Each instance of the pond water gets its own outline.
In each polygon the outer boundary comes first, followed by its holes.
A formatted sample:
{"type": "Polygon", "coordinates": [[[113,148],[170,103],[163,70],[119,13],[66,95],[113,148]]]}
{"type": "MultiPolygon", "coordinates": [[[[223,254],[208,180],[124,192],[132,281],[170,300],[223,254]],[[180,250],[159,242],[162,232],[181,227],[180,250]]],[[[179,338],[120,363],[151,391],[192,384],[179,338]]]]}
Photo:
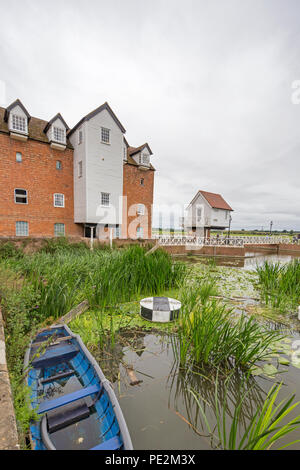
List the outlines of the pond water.
{"type": "MultiPolygon", "coordinates": [[[[99,361],[102,368],[112,382],[127,423],[135,449],[215,449],[190,389],[194,390],[201,395],[200,401],[211,427],[215,426],[216,422],[215,397],[215,388],[216,378],[211,371],[203,372],[208,378],[192,372],[187,373],[179,369],[174,360],[173,349],[168,335],[157,333],[140,332],[130,339],[130,332],[126,341],[128,345],[119,349],[115,354],[113,359],[99,361]],[[130,385],[130,375],[127,367],[132,367],[137,380],[141,382],[137,385],[130,385]]],[[[294,393],[296,394],[295,400],[300,400],[300,370],[292,365],[285,366],[278,363],[278,358],[274,358],[273,362],[279,373],[273,378],[265,376],[252,376],[247,384],[249,394],[243,406],[242,416],[246,423],[255,412],[258,405],[264,401],[266,394],[275,382],[284,382],[278,401],[294,393]]],[[[242,375],[237,372],[229,380],[226,413],[227,426],[231,423],[231,418],[238,399],[242,375]]],[[[300,336],[296,333],[290,333],[290,342],[288,349],[298,346],[300,336]]],[[[287,437],[282,439],[281,444],[286,443],[299,438],[299,431],[295,431],[287,437]]],[[[219,378],[218,395],[221,400],[225,393],[224,380],[219,378]]],[[[300,444],[295,444],[290,449],[300,449],[300,444]]]]}
{"type": "Polygon", "coordinates": [[[285,264],[295,259],[300,259],[300,255],[291,255],[271,253],[253,252],[245,252],[245,257],[238,257],[220,256],[216,257],[199,255],[191,255],[185,256],[177,255],[176,258],[177,259],[188,262],[194,264],[204,262],[213,259],[217,266],[221,266],[236,267],[243,268],[247,270],[255,270],[257,266],[261,266],[267,261],[270,263],[276,263],[285,264]]]}

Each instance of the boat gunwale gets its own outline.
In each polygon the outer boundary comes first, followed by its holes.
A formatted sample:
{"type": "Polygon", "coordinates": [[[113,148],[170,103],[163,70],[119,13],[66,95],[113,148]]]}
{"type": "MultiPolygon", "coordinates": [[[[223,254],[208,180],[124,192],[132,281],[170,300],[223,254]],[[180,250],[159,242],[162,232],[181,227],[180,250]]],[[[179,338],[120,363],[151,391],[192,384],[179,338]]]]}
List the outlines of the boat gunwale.
{"type": "MultiPolygon", "coordinates": [[[[45,330],[59,328],[64,328],[69,335],[76,340],[82,352],[93,367],[98,378],[108,395],[119,426],[122,439],[125,450],[133,450],[133,446],[127,425],[122,411],[110,381],[106,378],[104,374],[96,360],[87,348],[78,334],[72,332],[72,331],[66,324],[62,323],[45,328],[45,330]]],[[[48,450],[56,450],[56,449],[51,440],[47,431],[46,420],[45,414],[40,421],[40,429],[46,442],[44,443],[48,450]]],[[[32,339],[24,355],[24,372],[26,385],[28,385],[26,371],[29,365],[30,352],[32,347],[33,339],[32,339]]],[[[29,398],[29,406],[33,409],[31,402],[29,398]]],[[[32,445],[33,443],[31,433],[30,434],[30,439],[32,445]]]]}

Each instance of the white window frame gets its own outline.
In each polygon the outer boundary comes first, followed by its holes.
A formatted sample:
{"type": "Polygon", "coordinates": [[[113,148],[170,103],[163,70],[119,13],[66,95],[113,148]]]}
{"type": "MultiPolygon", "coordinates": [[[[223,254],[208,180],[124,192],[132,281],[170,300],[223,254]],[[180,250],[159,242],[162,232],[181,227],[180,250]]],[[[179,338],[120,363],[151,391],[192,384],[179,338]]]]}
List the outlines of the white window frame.
{"type": "Polygon", "coordinates": [[[101,193],[101,206],[105,207],[109,207],[110,205],[110,193],[102,192],[101,193]],[[106,204],[105,199],[107,199],[107,203],[106,204]]]}
{"type": "Polygon", "coordinates": [[[111,141],[110,135],[111,131],[110,129],[103,127],[101,127],[101,143],[103,143],[109,145],[111,141]]]}
{"type": "Polygon", "coordinates": [[[53,197],[54,207],[64,208],[65,206],[65,199],[64,194],[60,193],[54,193],[53,197]],[[58,201],[60,196],[62,196],[62,206],[61,204],[57,204],[58,201]]]}
{"type": "Polygon", "coordinates": [[[196,210],[196,219],[199,224],[202,220],[202,208],[199,208],[199,206],[196,210]]]}
{"type": "Polygon", "coordinates": [[[66,132],[64,128],[57,126],[52,126],[52,140],[57,143],[64,144],[66,143],[66,132]],[[60,134],[60,138],[59,136],[60,134]],[[58,135],[55,135],[56,134],[58,135]]]}
{"type": "Polygon", "coordinates": [[[137,207],[137,214],[140,215],[144,215],[145,213],[145,205],[143,204],[138,204],[137,207]]]}
{"type": "Polygon", "coordinates": [[[81,178],[83,174],[83,165],[82,160],[78,162],[78,178],[81,178]]]}
{"type": "Polygon", "coordinates": [[[19,114],[13,113],[12,112],[11,119],[11,130],[14,131],[25,134],[29,133],[28,132],[28,124],[27,119],[26,117],[19,114]]]}
{"type": "Polygon", "coordinates": [[[143,239],[144,237],[143,227],[139,226],[138,228],[137,226],[137,230],[136,232],[137,238],[143,239]]]}
{"type": "Polygon", "coordinates": [[[16,221],[15,226],[15,232],[17,237],[24,236],[28,236],[29,234],[29,223],[26,221],[16,221]],[[25,224],[21,227],[25,227],[27,228],[26,233],[21,233],[26,231],[23,230],[20,230],[19,228],[19,232],[18,234],[17,224],[25,224]]]}
{"type": "Polygon", "coordinates": [[[23,159],[22,153],[20,152],[16,152],[16,161],[17,163],[21,163],[23,159]],[[20,156],[20,158],[18,161],[18,156],[20,156]]]}
{"type": "Polygon", "coordinates": [[[54,226],[54,236],[58,237],[59,236],[65,236],[65,224],[63,223],[55,223],[54,226]],[[56,233],[56,227],[58,226],[62,226],[63,228],[63,232],[56,233]]]}
{"type": "Polygon", "coordinates": [[[149,166],[150,164],[150,156],[147,154],[140,153],[139,158],[139,163],[140,165],[149,166]]]}
{"type": "Polygon", "coordinates": [[[56,169],[60,171],[61,169],[62,171],[62,161],[60,160],[56,160],[56,169]]]}
{"type": "Polygon", "coordinates": [[[83,131],[84,130],[80,129],[78,131],[78,145],[80,145],[83,141],[83,131]]]}
{"type": "Polygon", "coordinates": [[[28,204],[28,191],[26,189],[20,188],[15,188],[14,191],[14,201],[16,204],[20,204],[24,205],[28,204]],[[20,197],[25,199],[27,201],[25,202],[19,202],[15,199],[20,197]],[[24,191],[26,192],[25,196],[24,194],[16,194],[16,191],[24,191]]]}

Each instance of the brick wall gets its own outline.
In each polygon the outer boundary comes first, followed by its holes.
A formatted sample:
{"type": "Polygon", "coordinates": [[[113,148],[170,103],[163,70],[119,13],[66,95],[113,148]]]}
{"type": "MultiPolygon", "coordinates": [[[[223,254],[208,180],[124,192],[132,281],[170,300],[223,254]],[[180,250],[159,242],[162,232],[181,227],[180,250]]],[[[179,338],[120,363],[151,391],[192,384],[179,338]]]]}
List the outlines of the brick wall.
{"type": "Polygon", "coordinates": [[[164,250],[171,254],[182,254],[182,255],[190,253],[191,254],[198,254],[212,256],[219,256],[240,257],[244,257],[245,253],[244,247],[236,247],[228,246],[230,247],[222,246],[206,246],[199,248],[190,247],[189,245],[185,246],[179,246],[173,245],[175,246],[161,246],[164,250]]]}
{"type": "Polygon", "coordinates": [[[143,228],[143,238],[147,239],[151,238],[152,224],[152,208],[153,200],[154,178],[154,170],[141,170],[136,166],[125,163],[123,171],[123,194],[124,198],[123,211],[123,217],[122,238],[136,238],[137,228],[139,226],[143,228]],[[145,214],[143,215],[137,216],[136,212],[137,208],[137,204],[145,204],[145,214]],[[143,178],[143,184],[140,183],[143,178]]]}
{"type": "Polygon", "coordinates": [[[82,227],[74,222],[73,173],[73,150],[69,149],[62,151],[51,149],[50,145],[30,139],[26,142],[17,141],[4,134],[0,134],[0,189],[1,193],[0,212],[0,237],[15,236],[15,221],[25,221],[29,223],[29,237],[54,236],[54,223],[65,223],[65,233],[69,236],[80,236],[84,233],[82,227]],[[14,188],[26,189],[28,193],[28,204],[15,204],[14,199],[14,188]],[[54,207],[53,198],[53,193],[63,193],[65,198],[65,208],[54,207]],[[16,152],[22,152],[22,163],[16,163],[16,152]],[[62,161],[62,170],[56,170],[56,160],[62,161]]]}

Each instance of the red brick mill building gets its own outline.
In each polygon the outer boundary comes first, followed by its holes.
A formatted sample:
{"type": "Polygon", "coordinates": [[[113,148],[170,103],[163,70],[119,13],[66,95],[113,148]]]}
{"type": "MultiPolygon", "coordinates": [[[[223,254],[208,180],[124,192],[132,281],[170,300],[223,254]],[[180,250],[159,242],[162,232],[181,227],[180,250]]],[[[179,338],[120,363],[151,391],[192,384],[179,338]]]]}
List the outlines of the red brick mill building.
{"type": "Polygon", "coordinates": [[[155,170],[150,162],[152,151],[147,143],[138,147],[129,146],[124,136],[126,131],[108,104],[105,103],[81,119],[71,130],[59,113],[48,122],[31,116],[19,99],[6,108],[0,107],[0,185],[2,197],[0,208],[0,237],[51,237],[60,235],[90,237],[92,231],[95,238],[107,237],[109,232],[115,237],[128,238],[151,238],[154,174],[155,170]]]}

